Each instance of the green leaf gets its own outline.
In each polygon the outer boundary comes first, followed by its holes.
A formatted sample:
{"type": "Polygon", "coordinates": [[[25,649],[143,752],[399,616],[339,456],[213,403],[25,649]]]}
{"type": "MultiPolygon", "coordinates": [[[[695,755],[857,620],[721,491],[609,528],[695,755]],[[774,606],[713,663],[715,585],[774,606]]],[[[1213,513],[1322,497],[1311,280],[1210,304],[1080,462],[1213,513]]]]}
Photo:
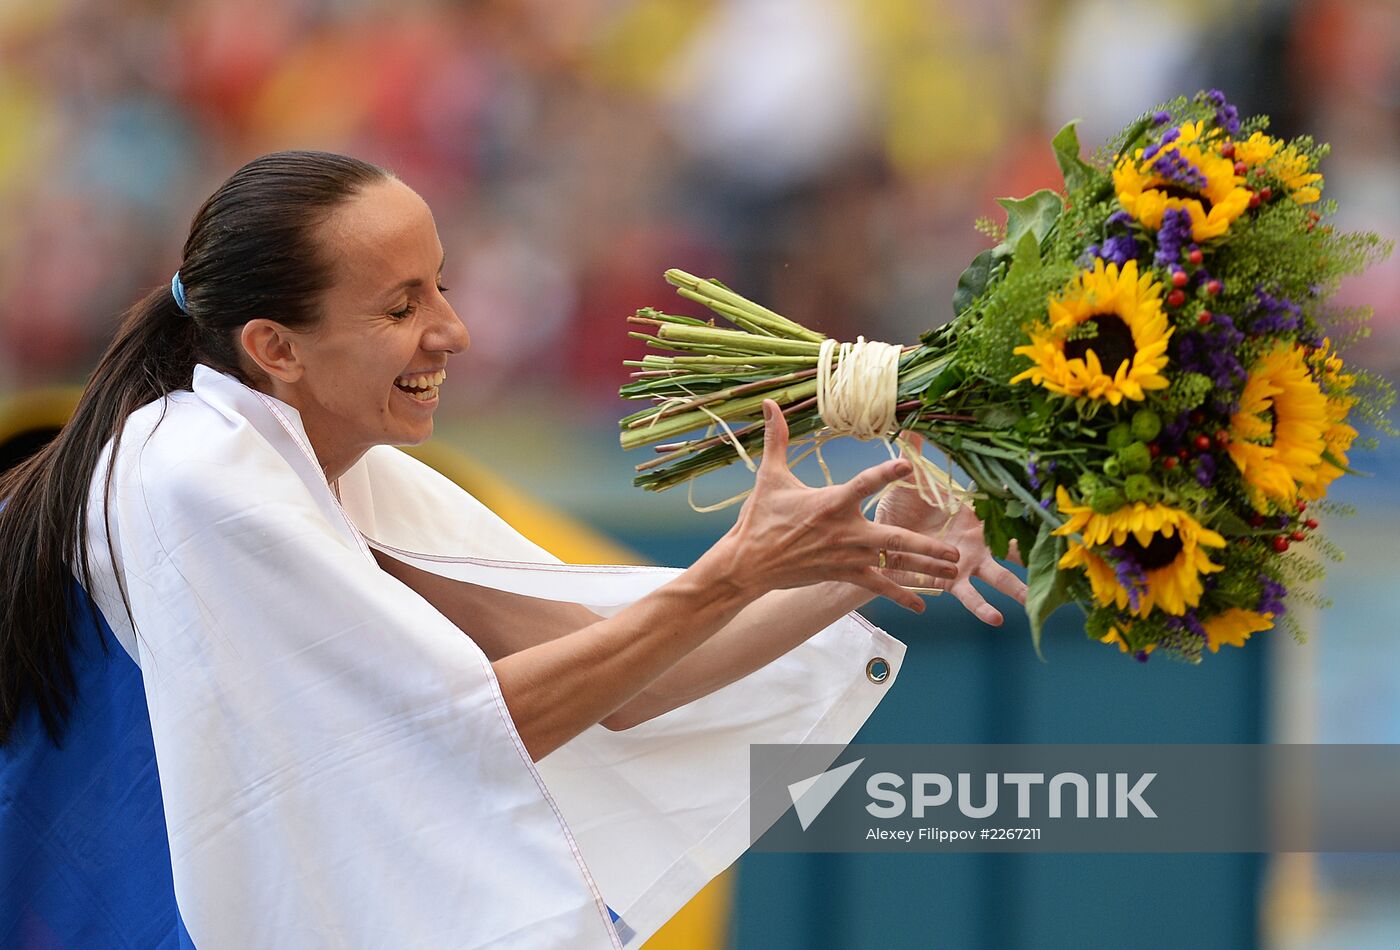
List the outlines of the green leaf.
{"type": "Polygon", "coordinates": [[[997,502],[989,497],[984,496],[977,499],[974,505],[974,511],[983,525],[984,540],[990,552],[997,558],[1006,558],[1009,547],[1009,542],[1012,536],[1009,525],[997,502]]]}
{"type": "Polygon", "coordinates": [[[966,378],[966,371],[960,363],[950,362],[936,377],[929,382],[922,395],[922,403],[926,406],[934,405],[937,400],[961,384],[966,378]]]}
{"type": "Polygon", "coordinates": [[[972,304],[986,289],[990,276],[993,263],[994,251],[990,249],[983,251],[977,255],[959,277],[953,299],[953,307],[955,314],[960,314],[967,310],[972,304]]]}
{"type": "Polygon", "coordinates": [[[1066,543],[1063,537],[1054,536],[1049,524],[1043,524],[1027,560],[1028,592],[1026,607],[1033,643],[1038,656],[1044,659],[1040,644],[1044,623],[1055,610],[1070,600],[1067,588],[1068,574],[1059,569],[1058,562],[1065,552],[1066,543]]]}
{"type": "Polygon", "coordinates": [[[1080,120],[1076,119],[1066,124],[1051,140],[1056,159],[1062,172],[1067,192],[1076,191],[1089,183],[1095,174],[1095,170],[1080,158],[1080,144],[1078,139],[1076,126],[1080,120]]]}
{"type": "Polygon", "coordinates": [[[1022,417],[1015,407],[1002,404],[997,404],[978,410],[975,415],[979,422],[991,429],[1003,429],[1013,427],[1022,417]]]}
{"type": "Polygon", "coordinates": [[[1063,203],[1059,194],[1049,189],[1042,189],[1022,199],[1000,198],[996,201],[1008,212],[1007,233],[1004,246],[1019,255],[1021,243],[1024,235],[1033,233],[1037,246],[1044,240],[1058,219],[1063,209],[1063,203]]]}
{"type": "Polygon", "coordinates": [[[1246,535],[1251,533],[1253,529],[1246,521],[1227,509],[1221,509],[1215,513],[1212,528],[1226,535],[1246,535]]]}
{"type": "Polygon", "coordinates": [[[1033,272],[1039,270],[1041,266],[1040,243],[1035,234],[1028,231],[1021,236],[1015,247],[1011,270],[1007,278],[1024,276],[1028,272],[1033,272]]]}

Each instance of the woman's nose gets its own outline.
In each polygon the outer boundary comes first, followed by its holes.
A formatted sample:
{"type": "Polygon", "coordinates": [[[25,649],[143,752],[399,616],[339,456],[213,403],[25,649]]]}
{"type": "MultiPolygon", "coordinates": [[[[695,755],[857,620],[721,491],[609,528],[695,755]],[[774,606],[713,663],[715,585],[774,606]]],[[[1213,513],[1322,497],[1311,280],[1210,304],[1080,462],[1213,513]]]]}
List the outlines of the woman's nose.
{"type": "Polygon", "coordinates": [[[463,352],[470,347],[470,336],[464,324],[450,304],[444,302],[440,319],[428,339],[424,341],[424,349],[441,350],[451,353],[463,352]]]}

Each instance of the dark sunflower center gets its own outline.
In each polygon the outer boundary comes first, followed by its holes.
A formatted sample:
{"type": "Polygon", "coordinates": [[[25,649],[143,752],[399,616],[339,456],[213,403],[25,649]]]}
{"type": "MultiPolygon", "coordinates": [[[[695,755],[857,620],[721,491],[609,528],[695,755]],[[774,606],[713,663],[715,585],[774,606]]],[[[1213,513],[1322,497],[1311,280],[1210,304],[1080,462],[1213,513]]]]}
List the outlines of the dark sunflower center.
{"type": "Polygon", "coordinates": [[[1203,212],[1208,215],[1213,207],[1209,198],[1198,191],[1174,182],[1163,182],[1151,186],[1169,197],[1185,200],[1195,200],[1200,202],[1203,212]]]}
{"type": "Polygon", "coordinates": [[[1183,549],[1179,530],[1171,536],[1155,535],[1147,546],[1141,545],[1134,536],[1130,535],[1122,546],[1135,563],[1145,571],[1156,570],[1171,564],[1183,549]]]}
{"type": "Polygon", "coordinates": [[[1064,343],[1064,352],[1067,359],[1083,358],[1091,348],[1096,354],[1105,373],[1111,376],[1115,374],[1124,361],[1131,361],[1137,352],[1131,330],[1118,314],[1108,313],[1095,315],[1083,322],[1094,325],[1096,332],[1094,336],[1069,339],[1064,343]]]}

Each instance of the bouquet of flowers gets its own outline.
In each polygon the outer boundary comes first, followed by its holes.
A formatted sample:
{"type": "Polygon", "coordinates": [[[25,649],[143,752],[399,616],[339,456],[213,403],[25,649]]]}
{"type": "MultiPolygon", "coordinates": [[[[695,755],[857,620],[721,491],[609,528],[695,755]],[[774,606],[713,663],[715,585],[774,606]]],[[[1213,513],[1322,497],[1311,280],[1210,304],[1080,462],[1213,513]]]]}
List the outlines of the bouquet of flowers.
{"type": "Polygon", "coordinates": [[[629,319],[647,329],[633,334],[663,352],[640,359],[621,395],[653,404],[621,420],[623,447],[656,444],[657,457],[637,466],[639,487],[663,490],[762,450],[761,401],[771,397],[783,407],[791,432],[819,450],[822,440],[843,434],[903,443],[920,432],[973,480],[966,490],[926,463],[918,482],[944,504],[972,503],[997,557],[1016,539],[1028,571],[1028,614],[1037,651],[1043,622],[1056,607],[1072,601],[1085,609],[1087,634],[1144,660],[1157,648],[1191,662],[1282,623],[1303,636],[1286,604],[1297,597],[1320,601],[1307,587],[1339,553],[1318,532],[1328,486],[1348,468],[1360,422],[1392,435],[1386,416],[1394,395],[1382,379],[1347,368],[1337,351],[1364,335],[1369,311],[1327,305],[1342,276],[1359,272],[1391,250],[1376,234],[1336,232],[1318,168],[1328,149],[1306,137],[1286,142],[1267,135],[1267,117],[1242,120],[1217,90],[1173,102],[1133,123],[1091,160],[1082,159],[1073,122],[1052,140],[1065,188],[1002,201],[1006,225],[978,224],[997,244],[979,254],[958,281],[952,320],[905,347],[865,341],[837,344],[711,281],[670,270],[667,280],[733,326],[645,309],[629,319]]]}

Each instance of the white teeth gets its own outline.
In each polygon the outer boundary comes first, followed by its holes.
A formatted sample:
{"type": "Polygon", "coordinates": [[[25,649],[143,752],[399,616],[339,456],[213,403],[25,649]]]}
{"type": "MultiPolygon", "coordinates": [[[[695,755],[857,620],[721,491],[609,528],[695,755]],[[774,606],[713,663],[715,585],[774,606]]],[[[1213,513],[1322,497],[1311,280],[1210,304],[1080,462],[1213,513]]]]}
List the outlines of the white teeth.
{"type": "Polygon", "coordinates": [[[408,390],[431,390],[441,385],[447,375],[444,369],[430,374],[418,374],[402,376],[395,380],[395,384],[399,387],[408,390]]]}

